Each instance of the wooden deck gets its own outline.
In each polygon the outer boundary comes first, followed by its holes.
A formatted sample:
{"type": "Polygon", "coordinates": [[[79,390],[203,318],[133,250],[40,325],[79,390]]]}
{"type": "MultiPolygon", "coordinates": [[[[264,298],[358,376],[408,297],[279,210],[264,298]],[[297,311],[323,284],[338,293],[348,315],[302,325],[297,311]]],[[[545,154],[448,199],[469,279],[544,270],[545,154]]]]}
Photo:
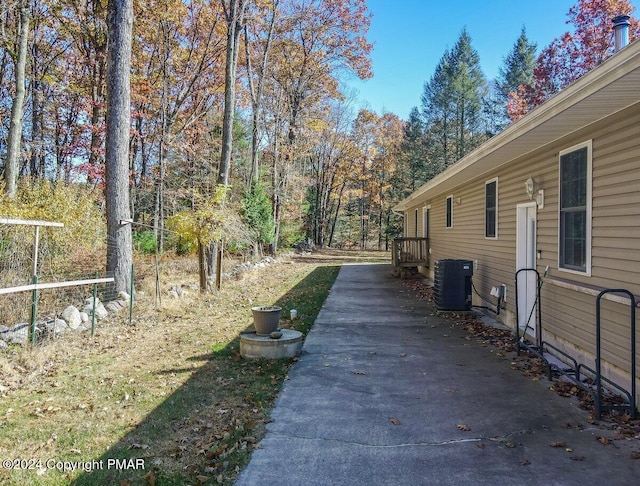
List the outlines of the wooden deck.
{"type": "Polygon", "coordinates": [[[420,238],[414,237],[412,238],[397,238],[393,240],[392,255],[392,262],[395,267],[416,267],[418,266],[429,267],[430,263],[429,258],[429,238],[420,238]]]}

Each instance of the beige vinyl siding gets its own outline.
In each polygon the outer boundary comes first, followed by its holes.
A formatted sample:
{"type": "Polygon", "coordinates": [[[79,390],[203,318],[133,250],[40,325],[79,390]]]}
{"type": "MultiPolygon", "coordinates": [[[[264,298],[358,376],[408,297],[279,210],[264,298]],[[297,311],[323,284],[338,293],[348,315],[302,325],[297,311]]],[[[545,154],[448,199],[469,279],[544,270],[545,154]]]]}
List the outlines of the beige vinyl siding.
{"type": "Polygon", "coordinates": [[[595,326],[593,302],[593,297],[566,289],[550,286],[543,286],[542,299],[543,340],[553,342],[548,338],[555,336],[567,342],[571,342],[577,347],[592,355],[595,354],[595,326]],[[585,326],[586,321],[591,321],[591,325],[585,326]]]}
{"type": "MultiPolygon", "coordinates": [[[[592,358],[584,362],[593,369],[595,352],[595,297],[558,287],[543,288],[543,328],[545,332],[544,340],[553,343],[553,337],[571,344],[592,358]]],[[[625,306],[603,299],[601,310],[602,314],[601,325],[601,349],[603,361],[625,372],[629,372],[630,344],[629,308],[625,306]]],[[[640,373],[640,365],[636,371],[640,373]]]]}
{"type": "Polygon", "coordinates": [[[405,214],[405,218],[409,217],[406,223],[406,227],[407,229],[405,235],[403,236],[412,238],[417,236],[422,238],[423,232],[422,209],[424,205],[420,204],[419,206],[415,206],[410,208],[405,214]],[[416,210],[418,211],[417,214],[417,234],[416,231],[416,210]]]}
{"type": "MultiPolygon", "coordinates": [[[[568,280],[598,288],[626,288],[636,295],[640,294],[640,263],[637,258],[640,253],[640,141],[638,134],[640,115],[636,107],[617,117],[617,121],[607,121],[591,132],[590,137],[593,141],[592,198],[592,256],[591,277],[577,274],[564,275],[559,272],[551,274],[568,280]]],[[[549,299],[543,299],[543,327],[561,339],[570,343],[593,357],[595,353],[595,310],[596,300],[594,296],[552,286],[549,299]]],[[[602,351],[603,365],[609,368],[609,376],[627,386],[630,354],[629,306],[602,300],[602,351]]],[[[555,249],[550,246],[549,251],[554,253],[555,264],[550,268],[557,269],[557,228],[555,228],[555,249]]],[[[557,208],[557,187],[553,194],[553,205],[557,208]]],[[[538,246],[547,247],[540,240],[540,226],[538,246]]],[[[640,362],[640,352],[636,359],[640,362]]],[[[637,372],[640,376],[640,363],[637,372]]],[[[593,366],[592,360],[587,365],[593,366]]]]}
{"type": "MultiPolygon", "coordinates": [[[[574,348],[576,356],[583,356],[587,365],[592,366],[595,349],[595,296],[553,285],[551,280],[558,279],[593,288],[625,288],[640,296],[640,103],[630,108],[538,151],[440,194],[433,190],[420,205],[431,204],[430,245],[432,249],[432,260],[447,258],[477,260],[473,278],[476,289],[488,301],[491,287],[507,284],[507,310],[515,314],[515,290],[514,285],[516,242],[516,206],[530,201],[523,185],[530,175],[536,182],[536,190],[544,188],[544,208],[537,210],[537,250],[541,252],[536,267],[542,273],[548,264],[549,270],[542,297],[543,327],[552,344],[556,338],[574,348]],[[592,139],[592,201],[591,276],[558,271],[558,204],[559,152],[592,139]],[[484,238],[484,183],[498,176],[498,239],[484,238]],[[453,228],[445,228],[446,198],[453,194],[453,228]]],[[[628,387],[630,348],[628,306],[603,300],[603,364],[609,377],[628,387]]],[[[637,358],[640,377],[640,345],[637,358]]]]}
{"type": "MultiPolygon", "coordinates": [[[[557,211],[547,206],[548,197],[553,196],[553,191],[546,193],[552,177],[557,177],[557,172],[554,152],[548,151],[533,158],[526,159],[510,167],[508,171],[496,171],[471,181],[454,192],[454,201],[460,196],[460,204],[454,204],[454,228],[445,230],[445,203],[446,195],[436,196],[428,200],[432,207],[432,241],[433,259],[448,258],[459,258],[477,261],[477,266],[474,270],[474,284],[481,296],[488,300],[491,287],[507,284],[507,309],[515,312],[515,297],[514,276],[516,268],[515,255],[516,227],[516,205],[530,202],[526,193],[524,183],[531,174],[539,187],[545,187],[545,209],[538,212],[538,220],[545,215],[547,220],[546,229],[539,237],[544,241],[557,247],[557,211]],[[484,192],[485,182],[498,176],[498,239],[487,239],[484,235],[484,192]]],[[[543,251],[543,259],[538,262],[545,265],[546,258],[554,256],[543,251]]],[[[552,254],[557,254],[557,248],[552,254]]]]}

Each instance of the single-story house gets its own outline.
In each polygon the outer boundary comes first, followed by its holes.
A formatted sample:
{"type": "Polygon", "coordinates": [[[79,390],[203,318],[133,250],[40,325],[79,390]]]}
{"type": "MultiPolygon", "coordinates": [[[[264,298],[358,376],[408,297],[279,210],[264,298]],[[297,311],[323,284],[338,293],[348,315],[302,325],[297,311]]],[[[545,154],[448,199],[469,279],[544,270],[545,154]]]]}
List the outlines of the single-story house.
{"type": "MultiPolygon", "coordinates": [[[[640,44],[640,40],[624,47],[596,68],[429,181],[395,206],[393,210],[404,215],[404,237],[423,239],[428,257],[420,256],[419,271],[434,278],[434,261],[442,259],[463,259],[473,261],[474,305],[496,306],[495,289],[504,288],[506,293],[498,319],[515,330],[517,324],[521,332],[534,335],[534,329],[542,329],[543,340],[582,363],[593,367],[596,354],[596,297],[602,289],[625,288],[634,296],[640,295],[640,44]],[[543,276],[540,301],[541,321],[529,311],[536,306],[537,285],[528,276],[518,283],[519,311],[516,325],[516,270],[533,267],[543,276]]],[[[606,294],[602,299],[601,324],[601,353],[602,376],[611,379],[627,390],[631,389],[632,341],[637,341],[639,332],[631,336],[630,310],[632,299],[624,294],[606,294]]],[[[640,349],[636,349],[636,376],[640,376],[640,349]]]]}

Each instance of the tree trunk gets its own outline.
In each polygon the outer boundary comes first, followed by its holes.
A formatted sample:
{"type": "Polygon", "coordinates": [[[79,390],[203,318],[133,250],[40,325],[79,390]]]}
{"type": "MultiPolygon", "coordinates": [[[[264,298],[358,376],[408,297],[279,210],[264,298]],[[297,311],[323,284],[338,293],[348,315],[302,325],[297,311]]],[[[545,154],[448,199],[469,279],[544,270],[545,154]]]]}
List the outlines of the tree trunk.
{"type": "Polygon", "coordinates": [[[199,285],[201,293],[205,293],[207,289],[207,274],[206,270],[207,266],[205,251],[205,247],[200,240],[198,243],[198,251],[199,273],[199,285]]]}
{"type": "Polygon", "coordinates": [[[271,181],[272,187],[272,211],[274,222],[274,240],[270,247],[270,251],[271,255],[275,256],[278,248],[279,229],[280,221],[276,217],[279,212],[279,194],[278,161],[280,157],[279,131],[280,127],[280,120],[277,114],[274,126],[273,161],[271,181]]]}
{"type": "Polygon", "coordinates": [[[258,74],[258,81],[257,88],[254,87],[251,59],[249,51],[249,42],[248,33],[245,27],[245,47],[247,74],[249,82],[252,110],[252,129],[251,152],[251,170],[248,183],[249,187],[252,181],[259,179],[259,167],[258,152],[260,115],[262,107],[262,99],[264,87],[264,82],[268,65],[268,61],[277,12],[278,5],[280,0],[273,0],[272,4],[273,12],[269,24],[269,28],[262,55],[260,71],[258,74]]]}
{"type": "Polygon", "coordinates": [[[113,272],[116,291],[129,291],[131,280],[132,248],[131,233],[131,224],[121,224],[122,220],[130,219],[129,192],[129,162],[130,112],[130,79],[133,12],[133,0],[109,0],[107,21],[109,44],[107,64],[107,123],[105,169],[107,228],[109,243],[107,253],[107,271],[113,272]]]}
{"type": "Polygon", "coordinates": [[[336,211],[331,226],[331,233],[330,231],[328,246],[331,247],[333,242],[335,231],[336,226],[341,205],[343,192],[347,182],[343,182],[340,190],[337,202],[336,211]]]}
{"type": "Polygon", "coordinates": [[[29,173],[32,178],[45,178],[44,153],[43,118],[43,110],[41,92],[41,84],[39,80],[40,75],[38,62],[39,50],[36,42],[32,48],[31,63],[31,82],[32,86],[31,93],[31,147],[30,168],[29,173]]]}
{"type": "Polygon", "coordinates": [[[221,243],[212,240],[205,248],[204,268],[205,278],[205,287],[201,288],[201,292],[211,289],[219,289],[220,276],[216,273],[220,267],[218,263],[220,257],[221,259],[220,251],[221,243]]]}
{"type": "Polygon", "coordinates": [[[8,196],[12,198],[16,197],[22,133],[22,122],[25,93],[25,75],[28,45],[29,24],[30,18],[28,1],[24,0],[20,4],[18,51],[14,61],[15,65],[15,77],[16,91],[12,106],[7,146],[7,154],[5,164],[5,191],[8,196]]]}
{"type": "Polygon", "coordinates": [[[225,68],[225,96],[223,118],[221,160],[218,177],[218,183],[228,185],[232,150],[232,145],[233,125],[235,109],[235,94],[236,72],[238,53],[238,43],[240,34],[241,34],[245,8],[245,0],[231,0],[228,9],[225,1],[221,0],[225,12],[227,24],[227,42],[225,68]]]}

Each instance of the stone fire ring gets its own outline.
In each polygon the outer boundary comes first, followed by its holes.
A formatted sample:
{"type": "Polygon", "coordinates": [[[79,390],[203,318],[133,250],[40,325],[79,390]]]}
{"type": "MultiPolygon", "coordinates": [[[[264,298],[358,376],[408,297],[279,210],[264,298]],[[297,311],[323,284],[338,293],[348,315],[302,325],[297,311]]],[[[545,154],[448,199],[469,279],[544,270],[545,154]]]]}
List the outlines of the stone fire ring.
{"type": "Polygon", "coordinates": [[[240,339],[240,353],[243,358],[248,359],[266,358],[270,359],[291,358],[299,355],[302,348],[302,333],[298,331],[287,329],[281,329],[282,336],[276,340],[267,335],[259,335],[251,333],[241,334],[240,339]]]}

